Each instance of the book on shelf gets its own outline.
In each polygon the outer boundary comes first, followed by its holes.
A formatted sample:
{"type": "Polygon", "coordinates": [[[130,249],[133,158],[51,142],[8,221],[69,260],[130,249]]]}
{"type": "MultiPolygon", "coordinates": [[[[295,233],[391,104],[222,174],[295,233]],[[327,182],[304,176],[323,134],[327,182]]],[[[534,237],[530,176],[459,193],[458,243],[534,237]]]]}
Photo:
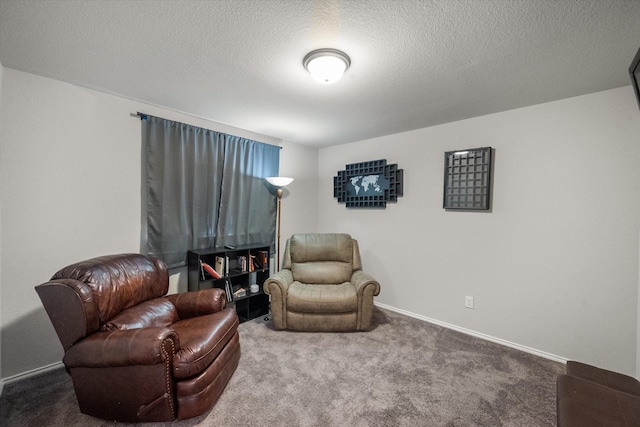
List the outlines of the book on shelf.
{"type": "Polygon", "coordinates": [[[220,256],[216,256],[215,261],[215,269],[217,273],[221,276],[225,276],[225,258],[220,256]]]}
{"type": "Polygon", "coordinates": [[[250,266],[250,259],[247,258],[247,256],[241,255],[237,258],[239,272],[240,271],[245,272],[251,271],[250,266]]]}
{"type": "Polygon", "coordinates": [[[230,280],[225,279],[225,291],[227,299],[228,302],[232,302],[233,298],[232,299],[231,285],[229,281],[230,280]]]}
{"type": "Polygon", "coordinates": [[[256,255],[251,255],[251,271],[254,271],[262,269],[262,264],[256,255]]]}
{"type": "Polygon", "coordinates": [[[262,250],[257,252],[257,256],[256,257],[258,260],[260,264],[262,269],[267,269],[268,267],[268,251],[262,250]]]}
{"type": "Polygon", "coordinates": [[[220,274],[212,267],[208,264],[203,262],[200,260],[201,273],[203,281],[204,280],[206,280],[205,273],[205,272],[211,276],[215,279],[220,279],[220,274]]]}
{"type": "Polygon", "coordinates": [[[233,293],[234,298],[238,298],[246,296],[246,289],[245,289],[242,287],[236,287],[236,288],[233,293]]]}

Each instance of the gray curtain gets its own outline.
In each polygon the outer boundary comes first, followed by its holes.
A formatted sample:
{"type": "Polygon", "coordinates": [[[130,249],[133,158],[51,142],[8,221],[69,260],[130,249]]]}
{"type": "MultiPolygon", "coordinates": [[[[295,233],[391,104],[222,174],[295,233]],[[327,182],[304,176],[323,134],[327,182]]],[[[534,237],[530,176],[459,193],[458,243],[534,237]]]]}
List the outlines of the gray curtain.
{"type": "Polygon", "coordinates": [[[142,116],[143,174],[143,221],[142,252],[160,257],[172,268],[186,264],[186,250],[223,246],[229,244],[238,245],[259,243],[273,244],[275,237],[276,200],[264,178],[278,175],[279,163],[279,147],[151,116],[142,116]]]}

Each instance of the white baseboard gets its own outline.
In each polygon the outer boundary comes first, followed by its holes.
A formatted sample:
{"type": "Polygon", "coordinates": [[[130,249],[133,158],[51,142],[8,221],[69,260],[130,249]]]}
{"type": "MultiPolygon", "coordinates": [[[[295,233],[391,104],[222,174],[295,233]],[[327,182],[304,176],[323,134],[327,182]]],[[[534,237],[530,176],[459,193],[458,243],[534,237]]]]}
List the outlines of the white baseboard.
{"type": "Polygon", "coordinates": [[[4,378],[0,380],[0,392],[1,394],[1,389],[5,384],[9,384],[18,381],[44,373],[64,366],[61,361],[54,363],[34,369],[21,373],[4,378]]]}
{"type": "Polygon", "coordinates": [[[391,306],[375,302],[374,304],[379,307],[385,309],[440,326],[492,342],[509,347],[547,359],[566,364],[568,359],[539,350],[508,341],[461,327],[433,319],[391,306]]]}

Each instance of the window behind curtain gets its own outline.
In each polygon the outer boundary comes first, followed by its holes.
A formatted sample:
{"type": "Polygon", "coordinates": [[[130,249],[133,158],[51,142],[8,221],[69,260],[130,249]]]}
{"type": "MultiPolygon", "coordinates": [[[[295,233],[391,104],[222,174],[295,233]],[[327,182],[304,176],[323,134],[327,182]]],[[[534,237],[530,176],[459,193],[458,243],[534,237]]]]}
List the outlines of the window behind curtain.
{"type": "Polygon", "coordinates": [[[268,176],[278,176],[280,147],[151,116],[145,116],[142,121],[143,175],[143,221],[142,252],[160,257],[172,268],[186,264],[186,250],[222,246],[228,244],[273,243],[275,234],[276,203],[264,178],[268,176]]]}

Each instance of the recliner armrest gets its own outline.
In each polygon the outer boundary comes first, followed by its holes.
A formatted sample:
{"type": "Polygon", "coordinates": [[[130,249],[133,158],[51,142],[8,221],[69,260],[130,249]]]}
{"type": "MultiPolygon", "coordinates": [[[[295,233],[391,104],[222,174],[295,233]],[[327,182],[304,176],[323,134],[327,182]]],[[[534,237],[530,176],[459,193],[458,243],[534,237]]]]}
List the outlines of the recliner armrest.
{"type": "Polygon", "coordinates": [[[58,279],[36,286],[35,288],[50,319],[65,351],[69,349],[74,343],[96,331],[100,326],[99,309],[90,287],[84,282],[73,279],[58,279]]]}
{"type": "Polygon", "coordinates": [[[173,329],[165,327],[151,327],[142,329],[120,330],[95,333],[75,343],[65,354],[63,362],[67,368],[84,367],[96,368],[138,365],[151,365],[165,362],[168,358],[172,358],[180,347],[177,333],[173,329]]]}
{"type": "Polygon", "coordinates": [[[226,306],[226,298],[225,291],[219,288],[213,288],[202,290],[168,295],[165,297],[172,302],[178,311],[178,316],[182,319],[190,318],[222,311],[226,306]]]}
{"type": "Polygon", "coordinates": [[[272,275],[264,282],[263,287],[265,293],[271,295],[271,310],[273,322],[276,329],[286,329],[286,317],[287,307],[286,307],[288,288],[294,282],[292,272],[288,269],[282,269],[282,270],[272,275]]]}
{"type": "Polygon", "coordinates": [[[277,295],[278,292],[282,295],[286,295],[288,288],[293,282],[293,276],[290,270],[284,269],[269,277],[264,283],[263,288],[264,288],[264,292],[273,296],[277,295]]]}
{"type": "Polygon", "coordinates": [[[354,272],[351,279],[351,283],[355,286],[358,295],[362,295],[366,290],[371,290],[373,296],[377,296],[380,291],[380,286],[379,282],[375,279],[371,275],[360,270],[354,272]]]}

